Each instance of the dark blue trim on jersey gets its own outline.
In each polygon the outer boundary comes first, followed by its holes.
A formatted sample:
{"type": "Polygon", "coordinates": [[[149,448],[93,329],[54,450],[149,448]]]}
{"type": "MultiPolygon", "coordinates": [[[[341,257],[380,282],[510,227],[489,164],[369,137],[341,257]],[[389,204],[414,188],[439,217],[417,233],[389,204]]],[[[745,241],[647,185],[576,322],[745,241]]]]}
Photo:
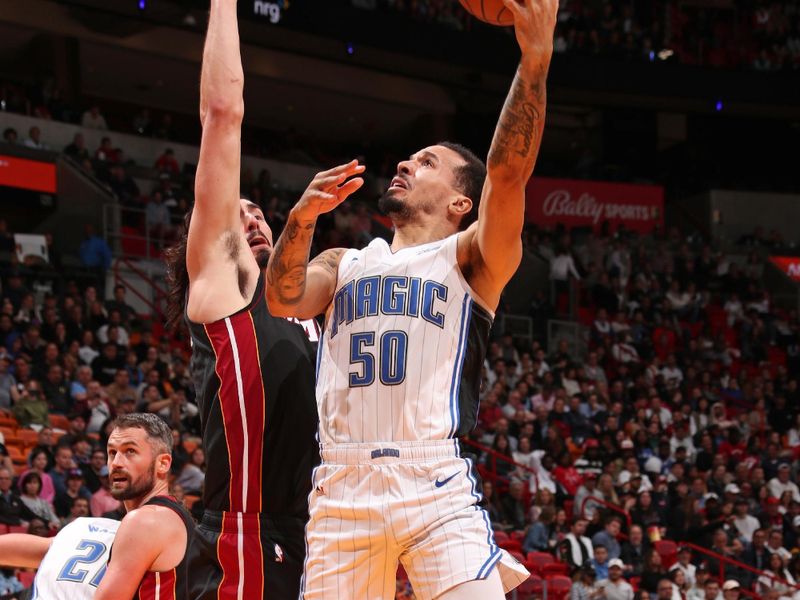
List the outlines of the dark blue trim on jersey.
{"type": "Polygon", "coordinates": [[[323,350],[325,332],[326,331],[322,330],[319,335],[316,357],[315,366],[315,378],[318,382],[319,376],[319,372],[323,350]]]}
{"type": "Polygon", "coordinates": [[[473,464],[471,459],[465,457],[461,459],[466,462],[468,468],[467,475],[471,483],[471,495],[476,499],[475,508],[482,513],[482,516],[487,528],[487,543],[490,549],[490,555],[486,562],[482,565],[477,574],[475,579],[483,579],[487,577],[496,562],[502,555],[494,540],[493,531],[491,527],[487,512],[478,505],[482,498],[482,493],[479,494],[476,490],[477,486],[477,482],[473,474],[473,464]]]}
{"type": "Polygon", "coordinates": [[[451,428],[448,434],[448,438],[453,438],[458,428],[458,394],[461,378],[460,374],[463,366],[463,361],[465,354],[465,344],[467,337],[465,333],[467,329],[464,324],[468,321],[468,305],[470,301],[469,295],[465,294],[462,304],[461,318],[459,330],[459,338],[456,356],[453,369],[450,392],[450,403],[451,428]]]}

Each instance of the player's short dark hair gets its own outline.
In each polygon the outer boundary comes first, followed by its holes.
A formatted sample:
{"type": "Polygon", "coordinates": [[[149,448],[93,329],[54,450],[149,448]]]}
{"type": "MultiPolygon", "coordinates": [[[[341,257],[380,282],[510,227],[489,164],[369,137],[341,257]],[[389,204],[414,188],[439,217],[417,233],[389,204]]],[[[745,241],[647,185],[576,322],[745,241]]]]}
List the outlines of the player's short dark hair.
{"type": "Polygon", "coordinates": [[[146,433],[150,442],[158,446],[159,452],[171,454],[173,442],[173,438],[171,429],[164,420],[152,413],[132,413],[117,417],[112,424],[112,429],[129,429],[134,428],[143,429],[146,433]]]}
{"type": "Polygon", "coordinates": [[[470,150],[462,145],[446,141],[436,144],[455,152],[463,158],[466,164],[459,167],[455,170],[457,189],[472,201],[472,209],[463,217],[459,226],[459,230],[463,231],[478,219],[478,211],[483,188],[486,177],[486,164],[470,150]]]}

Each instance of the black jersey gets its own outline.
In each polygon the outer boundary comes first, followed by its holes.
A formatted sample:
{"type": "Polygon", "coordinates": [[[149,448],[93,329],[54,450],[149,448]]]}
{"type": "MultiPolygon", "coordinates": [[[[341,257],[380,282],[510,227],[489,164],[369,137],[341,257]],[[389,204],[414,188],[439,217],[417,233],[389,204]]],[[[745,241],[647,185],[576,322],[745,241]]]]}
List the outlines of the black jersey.
{"type": "Polygon", "coordinates": [[[315,395],[315,351],[303,326],[294,321],[272,316],[268,310],[265,295],[265,276],[261,275],[251,304],[232,315],[209,324],[193,323],[187,319],[193,344],[191,366],[201,416],[203,444],[207,466],[203,496],[204,508],[216,511],[255,512],[307,518],[307,500],[311,485],[311,472],[320,460],[316,435],[318,422],[315,395]]]}
{"type": "MultiPolygon", "coordinates": [[[[189,582],[187,552],[185,552],[183,558],[179,564],[171,570],[160,572],[148,571],[141,581],[134,600],[183,600],[188,592],[189,582]]],[[[171,496],[156,496],[142,506],[151,505],[164,506],[175,511],[184,523],[187,533],[186,547],[187,551],[193,541],[195,527],[194,522],[186,509],[171,496]]]]}

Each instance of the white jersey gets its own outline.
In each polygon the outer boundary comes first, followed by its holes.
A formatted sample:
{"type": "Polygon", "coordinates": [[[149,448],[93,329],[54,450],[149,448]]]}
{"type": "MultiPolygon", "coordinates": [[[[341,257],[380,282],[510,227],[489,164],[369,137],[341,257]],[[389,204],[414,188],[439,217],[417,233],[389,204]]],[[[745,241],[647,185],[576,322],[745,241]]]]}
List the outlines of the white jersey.
{"type": "Polygon", "coordinates": [[[55,537],[39,568],[35,578],[31,598],[35,600],[88,600],[94,597],[97,587],[106,571],[112,545],[120,522],[104,518],[78,518],[63,528],[55,537]]]}
{"type": "Polygon", "coordinates": [[[317,401],[320,418],[320,443],[327,444],[370,442],[440,440],[459,436],[473,429],[477,419],[481,367],[485,356],[493,314],[478,303],[457,264],[457,234],[446,239],[393,252],[384,240],[376,239],[364,250],[348,250],[341,258],[336,289],[318,354],[317,401]]]}

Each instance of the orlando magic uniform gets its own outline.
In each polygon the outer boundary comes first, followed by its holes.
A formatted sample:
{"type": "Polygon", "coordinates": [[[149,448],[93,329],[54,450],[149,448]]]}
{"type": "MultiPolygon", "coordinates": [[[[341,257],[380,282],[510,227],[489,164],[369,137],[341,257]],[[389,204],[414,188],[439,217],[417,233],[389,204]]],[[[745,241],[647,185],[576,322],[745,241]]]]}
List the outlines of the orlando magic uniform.
{"type": "Polygon", "coordinates": [[[232,315],[209,324],[189,323],[193,346],[191,364],[200,409],[207,469],[203,493],[204,514],[192,547],[192,600],[236,600],[261,598],[297,600],[305,552],[304,527],[308,515],[307,500],[311,487],[311,472],[319,461],[319,449],[316,441],[317,417],[314,399],[314,350],[308,337],[317,338],[315,322],[298,323],[270,315],[265,298],[265,278],[262,274],[250,305],[232,315]]]}
{"type": "Polygon", "coordinates": [[[56,535],[37,572],[31,591],[31,600],[88,600],[94,597],[97,588],[106,570],[113,541],[120,523],[114,520],[102,518],[78,518],[67,525],[56,535]]]}
{"type": "Polygon", "coordinates": [[[486,578],[502,559],[500,573],[507,590],[527,578],[527,572],[495,544],[487,514],[478,506],[480,492],[470,459],[461,458],[457,438],[473,428],[477,419],[481,363],[485,356],[493,314],[479,302],[457,266],[457,234],[443,240],[392,252],[385,240],[377,239],[361,251],[349,250],[341,258],[336,289],[319,349],[317,389],[322,463],[315,472],[307,534],[308,551],[302,596],[308,600],[337,597],[372,599],[393,597],[398,559],[408,572],[417,598],[428,600],[461,583],[486,578]]]}

